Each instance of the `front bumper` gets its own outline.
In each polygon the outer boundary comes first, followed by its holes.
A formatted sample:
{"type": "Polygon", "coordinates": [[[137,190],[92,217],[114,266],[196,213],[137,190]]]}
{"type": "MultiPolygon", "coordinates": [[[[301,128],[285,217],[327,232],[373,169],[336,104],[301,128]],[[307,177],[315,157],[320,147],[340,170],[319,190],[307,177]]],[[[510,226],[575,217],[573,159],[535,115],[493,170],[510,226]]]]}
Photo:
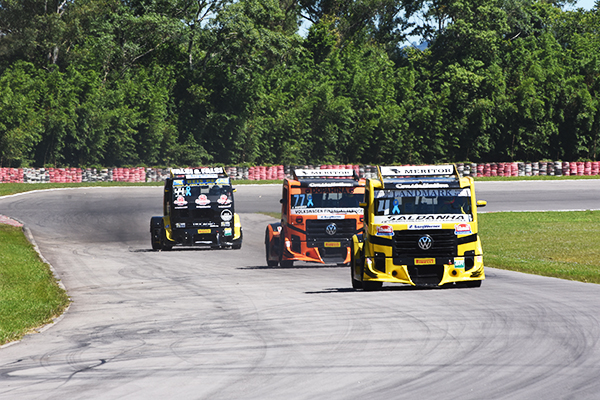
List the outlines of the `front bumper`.
{"type": "Polygon", "coordinates": [[[366,258],[364,272],[363,281],[375,281],[410,284],[414,286],[441,286],[447,284],[481,280],[485,279],[483,256],[474,256],[446,258],[429,258],[397,259],[378,256],[366,258]]]}

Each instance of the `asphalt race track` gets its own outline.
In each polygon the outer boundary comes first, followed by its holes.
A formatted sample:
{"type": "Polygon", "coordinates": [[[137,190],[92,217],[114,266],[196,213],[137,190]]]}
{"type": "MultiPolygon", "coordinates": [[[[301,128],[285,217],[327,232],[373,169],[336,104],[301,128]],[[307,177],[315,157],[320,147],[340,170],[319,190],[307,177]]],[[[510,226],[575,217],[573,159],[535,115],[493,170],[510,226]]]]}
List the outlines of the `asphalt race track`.
{"type": "MultiPolygon", "coordinates": [[[[238,186],[236,205],[243,222],[244,238],[242,250],[174,249],[168,253],[150,250],[149,217],[161,214],[161,187],[80,189],[45,191],[0,199],[0,213],[20,220],[30,228],[43,255],[53,265],[74,300],[66,315],[50,328],[0,350],[0,399],[449,399],[600,399],[600,286],[487,268],[482,288],[418,289],[406,286],[385,286],[381,292],[352,291],[347,266],[302,264],[286,269],[265,267],[263,239],[266,224],[275,220],[256,211],[278,211],[280,186],[238,186]]],[[[599,209],[600,180],[573,181],[477,183],[478,198],[489,201],[485,210],[599,209]]]]}

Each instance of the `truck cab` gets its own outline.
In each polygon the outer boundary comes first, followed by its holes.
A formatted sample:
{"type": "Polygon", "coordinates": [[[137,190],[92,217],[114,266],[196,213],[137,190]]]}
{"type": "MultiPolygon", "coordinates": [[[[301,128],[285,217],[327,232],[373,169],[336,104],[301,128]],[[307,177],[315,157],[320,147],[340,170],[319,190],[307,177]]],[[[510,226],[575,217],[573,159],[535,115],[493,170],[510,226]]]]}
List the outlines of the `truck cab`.
{"type": "Polygon", "coordinates": [[[365,218],[364,232],[353,236],[352,244],[351,277],[353,289],[379,290],[384,282],[409,284],[415,286],[437,287],[459,284],[471,287],[479,287],[484,277],[483,251],[478,231],[477,209],[488,203],[476,200],[474,182],[471,177],[460,177],[454,165],[424,166],[379,166],[377,178],[367,180],[363,206],[365,218]]]}
{"type": "Polygon", "coordinates": [[[152,248],[156,250],[169,250],[174,246],[210,246],[214,248],[226,247],[240,250],[242,243],[242,229],[239,217],[235,212],[234,201],[234,189],[229,178],[222,167],[182,169],[171,169],[169,178],[165,181],[163,197],[163,216],[152,216],[150,226],[152,248]]]}
{"type": "Polygon", "coordinates": [[[363,229],[363,211],[359,204],[363,201],[365,180],[360,178],[354,169],[295,169],[292,178],[284,179],[281,203],[281,222],[267,225],[265,236],[266,261],[269,266],[291,267],[295,261],[302,261],[322,263],[349,263],[351,258],[350,249],[351,237],[363,229]]]}

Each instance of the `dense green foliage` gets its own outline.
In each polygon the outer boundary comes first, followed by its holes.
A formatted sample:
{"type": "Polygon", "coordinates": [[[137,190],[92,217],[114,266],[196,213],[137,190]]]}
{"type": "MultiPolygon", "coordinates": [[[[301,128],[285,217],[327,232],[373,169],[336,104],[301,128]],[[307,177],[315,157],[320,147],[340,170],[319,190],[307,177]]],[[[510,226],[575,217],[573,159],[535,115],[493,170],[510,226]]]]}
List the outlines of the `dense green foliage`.
{"type": "Polygon", "coordinates": [[[298,0],[43,0],[0,0],[0,166],[184,165],[258,163],[419,163],[465,161],[558,160],[600,159],[600,13],[596,10],[565,11],[564,2],[544,0],[298,0]],[[426,51],[407,46],[407,40],[428,42],[426,51]],[[300,25],[310,21],[306,36],[300,25]]]}

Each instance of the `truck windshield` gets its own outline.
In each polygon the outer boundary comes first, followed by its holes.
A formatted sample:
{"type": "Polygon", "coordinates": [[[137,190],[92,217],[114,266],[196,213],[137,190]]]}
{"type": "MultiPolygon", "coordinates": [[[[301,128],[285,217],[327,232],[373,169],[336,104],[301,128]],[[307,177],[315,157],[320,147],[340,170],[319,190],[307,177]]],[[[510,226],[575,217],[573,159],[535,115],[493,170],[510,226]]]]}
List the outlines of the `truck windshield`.
{"type": "Polygon", "coordinates": [[[188,185],[184,184],[182,185],[173,186],[173,203],[174,209],[185,209],[208,208],[213,206],[222,207],[232,206],[232,187],[229,185],[209,185],[188,185]]]}
{"type": "Polygon", "coordinates": [[[362,210],[359,206],[359,202],[363,201],[364,193],[355,193],[353,189],[349,188],[345,190],[329,191],[325,189],[316,190],[311,188],[303,190],[301,194],[292,194],[290,200],[290,205],[292,213],[300,214],[305,213],[362,213],[362,210]]]}
{"type": "Polygon", "coordinates": [[[375,215],[379,216],[398,215],[406,215],[459,214],[464,214],[471,215],[471,193],[469,188],[462,189],[421,189],[399,190],[380,190],[375,192],[375,215]]]}

